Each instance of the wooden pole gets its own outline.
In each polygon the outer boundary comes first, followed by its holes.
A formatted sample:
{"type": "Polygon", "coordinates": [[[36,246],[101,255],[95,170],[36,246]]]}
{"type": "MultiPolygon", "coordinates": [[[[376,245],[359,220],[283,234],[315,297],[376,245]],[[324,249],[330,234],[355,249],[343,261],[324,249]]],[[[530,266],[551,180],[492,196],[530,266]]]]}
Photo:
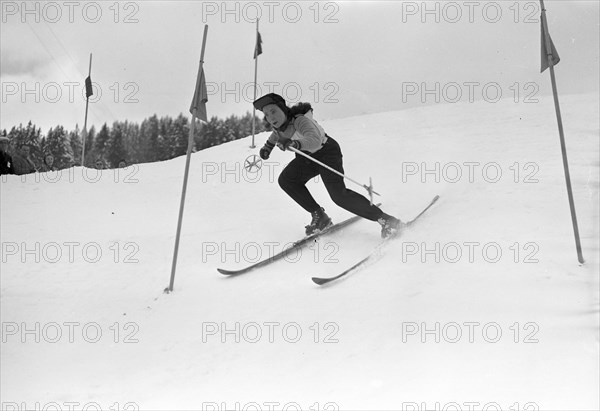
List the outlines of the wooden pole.
{"type": "Polygon", "coordinates": [[[579,263],[582,265],[585,261],[582,254],[582,250],[576,214],[572,190],[568,163],[566,146],[560,109],[558,97],[554,66],[551,43],[547,22],[544,4],[544,0],[540,0],[541,8],[541,18],[544,40],[544,48],[546,55],[550,72],[552,86],[554,99],[555,110],[558,124],[564,171],[567,189],[569,203],[578,259],[579,263]]]}
{"type": "MultiPolygon", "coordinates": [[[[196,120],[195,115],[192,115],[192,121],[191,121],[186,158],[184,177],[179,213],[175,244],[170,281],[169,287],[164,291],[168,293],[173,291],[176,270],[177,260],[183,217],[189,172],[192,151],[194,143],[194,128],[196,120]]],[[[205,25],[203,39],[198,76],[200,76],[202,70],[208,27],[208,25],[205,25]]]]}
{"type": "MultiPolygon", "coordinates": [[[[255,62],[254,85],[254,96],[253,101],[255,101],[257,97],[257,76],[258,54],[259,28],[259,19],[257,19],[256,24],[256,29],[255,52],[255,62]]],[[[252,124],[252,139],[250,148],[255,148],[255,117],[256,109],[257,108],[253,107],[252,124]]]]}
{"type": "MultiPolygon", "coordinates": [[[[84,123],[83,132],[82,153],[81,162],[81,166],[84,167],[85,153],[85,144],[87,137],[87,120],[88,114],[89,100],[89,96],[87,96],[87,89],[86,92],[86,105],[84,123]]],[[[88,78],[89,76],[91,79],[92,55],[91,53],[90,53],[88,78]]]]}

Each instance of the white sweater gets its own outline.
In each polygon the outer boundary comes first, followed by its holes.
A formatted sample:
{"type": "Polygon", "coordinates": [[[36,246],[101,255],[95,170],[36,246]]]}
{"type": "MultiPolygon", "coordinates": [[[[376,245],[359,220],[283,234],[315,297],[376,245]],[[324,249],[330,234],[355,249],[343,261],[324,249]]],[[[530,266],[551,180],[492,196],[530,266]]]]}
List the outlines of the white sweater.
{"type": "Polygon", "coordinates": [[[300,150],[312,153],[318,151],[323,145],[327,139],[324,129],[312,118],[312,111],[308,111],[305,115],[300,115],[293,119],[284,132],[275,129],[267,140],[273,145],[274,145],[289,139],[300,141],[300,150]]]}

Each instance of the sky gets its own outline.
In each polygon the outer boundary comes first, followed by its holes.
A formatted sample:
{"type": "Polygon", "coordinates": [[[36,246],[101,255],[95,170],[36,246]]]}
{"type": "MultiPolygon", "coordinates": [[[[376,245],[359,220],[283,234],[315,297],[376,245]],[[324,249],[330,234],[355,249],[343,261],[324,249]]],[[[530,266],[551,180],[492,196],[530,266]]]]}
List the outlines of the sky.
{"type": "MultiPolygon", "coordinates": [[[[273,91],[284,96],[290,104],[308,100],[315,108],[315,118],[325,120],[404,109],[413,106],[483,100],[493,104],[503,97],[525,104],[549,97],[551,89],[548,71],[540,75],[540,4],[535,1],[429,1],[284,2],[110,1],[37,2],[1,1],[1,74],[2,91],[0,129],[7,129],[30,120],[45,131],[59,124],[70,130],[83,125],[85,114],[84,82],[92,53],[91,76],[96,94],[90,99],[88,126],[127,120],[137,122],[153,115],[166,116],[188,115],[199,65],[204,25],[208,25],[204,66],[209,96],[208,115],[222,118],[251,112],[254,93],[256,18],[263,42],[263,53],[258,57],[257,96],[273,91]]],[[[549,1],[545,1],[550,33],[561,58],[556,70],[559,94],[572,94],[599,90],[600,16],[598,1],[549,1]]]]}

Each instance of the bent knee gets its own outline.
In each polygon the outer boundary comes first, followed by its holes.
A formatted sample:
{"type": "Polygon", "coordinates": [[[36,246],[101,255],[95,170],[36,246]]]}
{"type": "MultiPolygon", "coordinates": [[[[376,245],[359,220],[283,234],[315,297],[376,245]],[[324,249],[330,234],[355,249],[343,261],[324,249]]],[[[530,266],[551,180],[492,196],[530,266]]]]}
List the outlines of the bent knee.
{"type": "Polygon", "coordinates": [[[341,207],[342,207],[346,204],[348,196],[347,197],[346,190],[338,190],[334,191],[329,191],[330,197],[335,204],[341,207]]]}
{"type": "Polygon", "coordinates": [[[289,186],[290,181],[287,177],[283,171],[279,176],[278,179],[278,183],[281,188],[286,188],[284,187],[289,186]]]}

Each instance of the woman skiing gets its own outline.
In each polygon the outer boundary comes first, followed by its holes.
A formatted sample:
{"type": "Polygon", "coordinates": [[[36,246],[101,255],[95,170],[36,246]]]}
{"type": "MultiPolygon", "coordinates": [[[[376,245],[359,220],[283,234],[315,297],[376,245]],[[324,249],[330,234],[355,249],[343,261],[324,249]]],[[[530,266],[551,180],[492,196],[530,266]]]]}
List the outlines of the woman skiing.
{"type": "MultiPolygon", "coordinates": [[[[352,213],[372,221],[377,221],[381,226],[381,235],[384,239],[397,231],[403,225],[400,220],[383,212],[379,207],[372,205],[367,198],[345,187],[344,178],[297,153],[295,158],[287,165],[279,176],[278,183],[286,193],[313,217],[306,229],[306,236],[324,229],[331,225],[332,221],[308,190],[305,183],[319,174],[329,194],[334,203],[352,213]]],[[[309,103],[300,103],[291,108],[287,106],[284,98],[274,93],[270,93],[252,102],[255,108],[263,112],[268,122],[272,125],[274,130],[259,152],[261,159],[267,160],[276,144],[281,150],[285,151],[292,147],[344,174],[342,155],[339,144],[325,133],[324,129],[312,118],[312,109],[309,103]]]]}

